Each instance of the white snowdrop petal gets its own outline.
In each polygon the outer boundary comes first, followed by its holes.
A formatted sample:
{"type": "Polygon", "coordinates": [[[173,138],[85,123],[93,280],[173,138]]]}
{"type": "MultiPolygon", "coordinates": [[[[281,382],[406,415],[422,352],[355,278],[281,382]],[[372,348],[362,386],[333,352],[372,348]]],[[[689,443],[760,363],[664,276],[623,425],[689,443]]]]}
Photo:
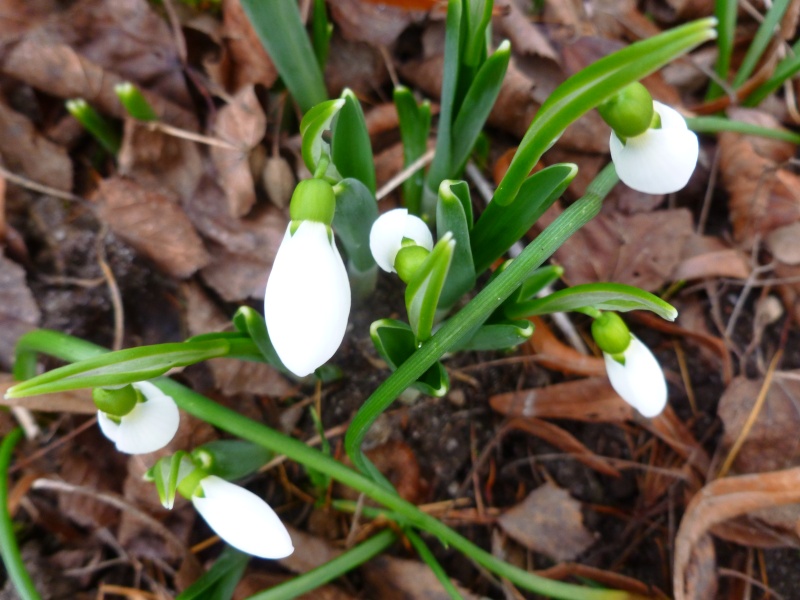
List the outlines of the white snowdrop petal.
{"type": "Polygon", "coordinates": [[[289,533],[277,515],[267,503],[248,490],[215,476],[207,476],[199,483],[205,497],[193,497],[192,502],[196,509],[215,532],[230,545],[243,552],[263,558],[276,559],[290,555],[294,549],[289,533]]]}
{"type": "Polygon", "coordinates": [[[674,192],[684,187],[694,171],[699,153],[699,146],[697,136],[687,129],[662,129],[649,129],[642,135],[631,138],[624,145],[612,131],[610,142],[611,156],[620,179],[628,186],[641,192],[653,194],[664,194],[674,192]]]}
{"type": "Polygon", "coordinates": [[[684,117],[676,110],[664,104],[654,100],[653,107],[660,117],[662,129],[679,129],[687,130],[688,126],[684,117]]]}
{"type": "MultiPolygon", "coordinates": [[[[147,401],[138,403],[129,414],[122,417],[117,432],[115,443],[119,451],[131,454],[142,454],[156,451],[164,447],[171,441],[178,429],[180,420],[178,408],[172,398],[164,394],[160,393],[151,395],[145,394],[147,401]]],[[[142,384],[134,384],[137,388],[142,384]]]]}
{"type": "Polygon", "coordinates": [[[667,401],[667,388],[663,372],[658,362],[650,350],[636,337],[632,336],[631,343],[624,353],[625,365],[621,365],[605,352],[604,357],[608,376],[612,386],[621,397],[635,408],[645,417],[655,417],[663,411],[667,401]]]}
{"type": "Polygon", "coordinates": [[[116,443],[119,433],[120,425],[109,417],[106,413],[98,410],[97,415],[98,425],[105,437],[111,441],[116,443]]]}
{"type": "Polygon", "coordinates": [[[333,240],[328,238],[328,228],[320,222],[303,221],[293,236],[287,232],[276,256],[267,284],[265,298],[265,318],[270,338],[280,358],[289,370],[301,377],[311,373],[333,356],[343,339],[350,310],[350,290],[347,272],[333,240]]]}
{"type": "Polygon", "coordinates": [[[373,257],[380,268],[388,272],[395,272],[394,265],[395,258],[402,245],[403,238],[412,239],[419,245],[429,250],[433,249],[433,238],[429,228],[419,217],[408,214],[408,210],[400,208],[392,210],[382,214],[374,223],[370,232],[370,247],[373,257]]]}

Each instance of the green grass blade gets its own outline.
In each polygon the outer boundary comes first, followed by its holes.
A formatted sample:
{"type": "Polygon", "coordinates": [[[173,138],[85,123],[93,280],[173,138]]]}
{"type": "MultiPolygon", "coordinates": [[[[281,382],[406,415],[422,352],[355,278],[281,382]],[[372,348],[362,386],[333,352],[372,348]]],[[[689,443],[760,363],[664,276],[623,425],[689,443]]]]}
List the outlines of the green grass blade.
{"type": "Polygon", "coordinates": [[[775,0],[765,16],[764,20],[760,25],[754,38],[733,80],[733,87],[738,88],[750,77],[767,47],[775,36],[775,29],[780,26],[780,22],[789,5],[790,0],[775,0]]]}
{"type": "MultiPolygon", "coordinates": [[[[734,44],[738,4],[737,0],[715,0],[715,15],[718,20],[718,37],[717,42],[718,54],[714,69],[720,80],[727,81],[734,44]]],[[[725,91],[719,83],[712,81],[706,95],[706,100],[713,100],[724,95],[725,91]]]]}

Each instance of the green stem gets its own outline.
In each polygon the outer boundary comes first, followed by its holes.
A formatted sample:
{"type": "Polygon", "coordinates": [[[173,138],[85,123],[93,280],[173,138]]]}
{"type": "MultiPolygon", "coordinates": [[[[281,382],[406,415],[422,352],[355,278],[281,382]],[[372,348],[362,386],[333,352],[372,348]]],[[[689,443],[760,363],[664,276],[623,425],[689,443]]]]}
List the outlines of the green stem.
{"type": "Polygon", "coordinates": [[[531,243],[525,249],[503,272],[454,317],[449,320],[403,364],[374,391],[354,417],[346,435],[345,445],[347,453],[353,462],[361,471],[369,472],[369,466],[360,449],[365,435],[377,417],[410,385],[447,351],[458,344],[463,336],[478,326],[517,289],[522,282],[563,244],[565,240],[595,216],[599,212],[603,199],[618,180],[613,164],[609,163],[598,175],[587,190],[586,195],[569,207],[531,243]]]}
{"type": "Polygon", "coordinates": [[[760,126],[753,124],[729,119],[725,117],[715,116],[707,116],[703,117],[696,117],[686,118],[687,126],[693,131],[700,133],[715,133],[723,131],[727,131],[780,140],[796,144],[800,144],[800,134],[788,130],[771,128],[760,126]]]}
{"type": "MultiPolygon", "coordinates": [[[[435,536],[448,546],[455,548],[486,569],[524,589],[554,598],[566,600],[635,600],[638,596],[624,591],[592,589],[547,579],[506,563],[478,547],[434,517],[423,512],[388,489],[301,441],[273,430],[232,410],[228,409],[168,378],[160,378],[154,382],[167,394],[173,397],[180,408],[196,417],[233,435],[284,455],[291,460],[324,472],[341,483],[367,496],[401,516],[404,522],[435,536]]],[[[27,351],[49,354],[54,345],[58,346],[59,357],[70,360],[66,353],[68,346],[81,356],[94,353],[103,353],[104,349],[89,342],[72,338],[69,344],[65,344],[63,334],[46,330],[40,330],[24,335],[21,341],[27,351]]],[[[582,212],[589,209],[585,207],[577,209],[582,212]]]]}
{"type": "Polygon", "coordinates": [[[24,565],[14,533],[14,525],[8,508],[8,470],[14,449],[22,436],[22,429],[16,428],[3,439],[0,445],[0,554],[9,577],[22,600],[41,600],[31,578],[24,565]]]}
{"type": "Polygon", "coordinates": [[[390,530],[384,530],[366,541],[354,547],[328,562],[284,583],[249,597],[246,600],[289,600],[311,591],[332,580],[346,573],[389,548],[397,540],[394,532],[390,530]]]}

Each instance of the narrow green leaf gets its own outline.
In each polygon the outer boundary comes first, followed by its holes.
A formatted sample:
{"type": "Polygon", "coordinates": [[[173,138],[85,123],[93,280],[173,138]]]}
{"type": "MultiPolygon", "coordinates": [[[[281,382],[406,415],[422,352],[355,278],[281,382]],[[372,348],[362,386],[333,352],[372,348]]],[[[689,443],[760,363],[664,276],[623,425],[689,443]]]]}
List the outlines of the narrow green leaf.
{"type": "Polygon", "coordinates": [[[378,209],[374,194],[358,179],[347,178],[335,185],[334,190],[336,197],[336,210],[334,215],[333,226],[339,239],[346,250],[349,260],[356,269],[361,272],[366,272],[376,265],[370,249],[369,236],[372,225],[378,217],[378,209]]]}
{"type": "Polygon", "coordinates": [[[485,61],[472,82],[460,107],[453,128],[452,155],[447,177],[453,177],[458,176],[465,164],[480,133],[483,128],[499,94],[511,55],[510,45],[508,41],[503,41],[494,54],[485,61]]]}
{"type": "Polygon", "coordinates": [[[650,293],[633,286],[613,283],[594,283],[574,286],[531,301],[519,303],[514,307],[505,308],[508,319],[515,319],[550,313],[573,311],[586,307],[623,312],[634,310],[648,310],[671,322],[677,317],[677,311],[673,306],[650,293]]]}
{"type": "Polygon", "coordinates": [[[273,61],[282,79],[300,108],[304,113],[310,110],[313,106],[325,101],[328,97],[320,68],[309,38],[301,20],[297,2],[293,0],[241,0],[241,4],[260,40],[273,61]]]}
{"type": "Polygon", "coordinates": [[[780,23],[790,3],[790,0],[774,0],[750,45],[744,58],[733,79],[733,87],[738,88],[749,78],[767,47],[777,34],[776,28],[780,27],[780,23]]]}
{"type": "Polygon", "coordinates": [[[436,222],[438,239],[443,238],[448,232],[452,234],[455,244],[455,248],[450,266],[439,301],[439,308],[448,309],[464,294],[474,287],[476,277],[470,241],[470,230],[472,218],[472,209],[469,188],[466,182],[445,180],[440,186],[436,222]]]}
{"type": "Polygon", "coordinates": [[[325,0],[314,0],[314,4],[312,18],[312,44],[320,71],[324,72],[330,48],[330,40],[333,28],[331,23],[328,20],[325,0]]]}
{"type": "Polygon", "coordinates": [[[491,21],[493,6],[493,0],[466,0],[466,9],[463,13],[465,38],[463,42],[462,60],[463,64],[477,68],[485,58],[487,43],[487,27],[491,21]]]}
{"type": "Polygon", "coordinates": [[[795,76],[800,70],[800,41],[797,41],[792,47],[791,53],[785,58],[778,63],[773,74],[769,79],[754,90],[750,94],[742,103],[744,106],[753,107],[758,105],[763,100],[778,89],[787,80],[795,76]]]}
{"type": "Polygon", "coordinates": [[[181,593],[177,596],[176,600],[230,600],[236,585],[240,581],[246,567],[250,560],[250,556],[231,547],[226,546],[212,567],[181,593]]]}
{"type": "Polygon", "coordinates": [[[548,167],[528,177],[520,188],[518,201],[509,206],[502,206],[492,201],[487,207],[473,228],[471,234],[473,257],[476,273],[480,274],[507,251],[515,243],[522,238],[539,218],[563,192],[577,173],[577,166],[570,164],[556,164],[548,167]]]}
{"type": "MultiPolygon", "coordinates": [[[[714,71],[722,81],[727,81],[735,39],[735,33],[737,21],[738,0],[715,0],[714,14],[718,20],[717,59],[715,64],[714,71]]],[[[713,100],[724,95],[725,91],[720,84],[715,81],[711,81],[706,97],[707,100],[713,100]]]]}
{"type": "Polygon", "coordinates": [[[422,342],[430,338],[436,315],[439,300],[453,255],[455,243],[451,235],[447,234],[439,240],[430,254],[409,283],[406,289],[405,300],[410,324],[418,341],[422,342]]]}
{"type": "MultiPolygon", "coordinates": [[[[313,107],[303,118],[300,125],[300,132],[302,137],[301,150],[304,162],[309,170],[314,174],[322,157],[331,155],[330,146],[323,138],[324,132],[330,129],[333,120],[345,104],[346,100],[341,98],[327,101],[313,107]]],[[[340,178],[335,166],[332,162],[328,166],[327,172],[336,179],[340,178]]]]}
{"type": "Polygon", "coordinates": [[[265,361],[286,374],[288,371],[280,359],[270,339],[264,318],[262,315],[252,308],[247,306],[241,306],[234,315],[233,320],[233,324],[238,331],[248,336],[255,344],[265,361]]]}
{"type": "Polygon", "coordinates": [[[512,348],[528,340],[534,331],[533,323],[527,320],[510,321],[502,323],[492,323],[481,326],[470,339],[459,345],[455,350],[500,350],[512,348]]]}
{"type": "Polygon", "coordinates": [[[548,265],[538,269],[529,277],[524,281],[520,287],[519,300],[527,300],[531,299],[543,289],[563,276],[564,271],[563,267],[556,265],[548,265]]]}
{"type": "Polygon", "coordinates": [[[346,90],[341,94],[345,102],[340,111],[334,125],[331,148],[332,158],[340,175],[346,178],[353,178],[362,182],[374,195],[376,191],[376,178],[373,154],[364,116],[360,104],[351,90],[346,90]]]}
{"type": "Polygon", "coordinates": [[[209,473],[230,481],[238,480],[251,475],[267,463],[274,457],[274,453],[258,445],[245,440],[231,439],[221,439],[205,443],[194,451],[207,451],[212,457],[212,463],[209,473]]]}
{"type": "MultiPolygon", "coordinates": [[[[430,130],[431,118],[430,103],[426,101],[418,105],[413,93],[407,88],[403,86],[397,86],[394,91],[393,98],[397,110],[404,155],[404,166],[407,167],[422,156],[427,151],[427,141],[430,130]]],[[[406,206],[413,215],[420,215],[422,193],[424,182],[424,169],[420,168],[404,182],[402,187],[403,197],[406,206]]]]}
{"type": "Polygon", "coordinates": [[[185,366],[213,358],[227,355],[232,347],[227,341],[221,339],[214,341],[204,341],[162,344],[122,350],[105,354],[61,367],[20,383],[5,392],[8,399],[85,388],[120,385],[147,380],[162,375],[174,367],[185,366]]]}
{"type": "Polygon", "coordinates": [[[107,152],[113,156],[117,155],[120,149],[122,140],[119,128],[112,122],[97,111],[82,98],[66,100],[65,105],[68,111],[100,144],[107,152]]]}
{"type": "Polygon", "coordinates": [[[786,129],[780,129],[765,127],[754,124],[741,121],[732,120],[725,117],[715,116],[705,116],[703,117],[691,117],[686,119],[687,125],[690,129],[698,133],[717,133],[723,131],[730,131],[744,134],[780,140],[789,142],[800,145],[800,134],[794,132],[786,129]]]}

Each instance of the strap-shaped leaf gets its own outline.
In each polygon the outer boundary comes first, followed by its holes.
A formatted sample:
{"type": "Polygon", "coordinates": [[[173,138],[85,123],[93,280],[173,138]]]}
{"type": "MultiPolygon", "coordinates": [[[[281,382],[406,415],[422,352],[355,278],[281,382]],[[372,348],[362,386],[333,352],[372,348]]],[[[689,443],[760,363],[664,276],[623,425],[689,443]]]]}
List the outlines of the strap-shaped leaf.
{"type": "Polygon", "coordinates": [[[267,363],[275,367],[284,373],[288,373],[288,371],[280,359],[270,339],[264,318],[262,315],[252,308],[247,306],[243,306],[238,309],[233,318],[233,323],[236,329],[243,334],[247,335],[253,341],[267,363]]]}
{"type": "MultiPolygon", "coordinates": [[[[397,86],[394,91],[393,96],[398,115],[400,133],[403,145],[404,159],[404,167],[408,166],[421,157],[427,149],[427,139],[430,131],[431,115],[430,104],[427,100],[418,105],[412,92],[404,86],[397,86]]],[[[424,182],[424,169],[420,168],[404,182],[402,186],[403,198],[406,206],[413,215],[420,215],[422,192],[424,182]]]]}
{"type": "Polygon", "coordinates": [[[176,600],[230,600],[252,556],[226,545],[212,567],[202,575],[180,594],[176,598],[176,600]]]}
{"type": "Polygon", "coordinates": [[[557,312],[573,311],[588,307],[600,310],[610,310],[624,312],[635,310],[648,310],[671,322],[677,317],[677,311],[673,306],[650,293],[633,286],[613,283],[593,283],[574,286],[531,301],[519,303],[514,307],[505,308],[507,317],[513,319],[557,312]]]}
{"type": "Polygon", "coordinates": [[[457,350],[500,350],[514,347],[528,340],[534,331],[533,323],[524,319],[500,323],[492,323],[481,326],[471,338],[459,346],[457,350]]]}
{"type": "Polygon", "coordinates": [[[470,238],[470,230],[472,223],[472,208],[468,185],[462,181],[454,181],[446,180],[440,185],[436,224],[437,228],[437,237],[441,239],[446,233],[450,232],[455,242],[455,248],[450,268],[439,301],[440,308],[446,309],[452,306],[463,294],[472,289],[475,283],[475,270],[473,262],[470,238]]]}
{"type": "Polygon", "coordinates": [[[357,179],[348,178],[341,181],[333,188],[336,195],[336,210],[334,216],[333,224],[337,237],[342,243],[352,264],[361,272],[365,272],[376,265],[370,249],[369,238],[371,228],[378,216],[378,209],[374,194],[362,182],[357,179]]]}
{"type": "Polygon", "coordinates": [[[487,207],[473,228],[471,235],[473,257],[476,273],[480,274],[502,255],[529,230],[538,219],[563,192],[577,173],[577,167],[572,164],[557,164],[546,168],[528,177],[519,191],[519,201],[510,206],[500,206],[493,201],[487,207]]]}
{"type": "Polygon", "coordinates": [[[327,93],[320,68],[310,41],[300,17],[298,6],[295,0],[271,0],[267,2],[260,0],[242,0],[242,5],[262,44],[269,54],[286,86],[303,112],[307,112],[315,105],[328,99],[327,93]]]}
{"type": "Polygon", "coordinates": [[[411,327],[415,334],[418,341],[422,342],[430,338],[436,315],[438,303],[451,262],[455,245],[452,235],[448,233],[438,241],[433,250],[420,267],[406,288],[405,301],[411,327]]]}
{"type": "Polygon", "coordinates": [[[376,178],[373,155],[364,115],[358,100],[351,90],[347,89],[341,94],[345,102],[338,114],[334,124],[331,148],[333,162],[341,177],[357,179],[366,186],[374,196],[376,189],[376,178]]]}
{"type": "MultiPolygon", "coordinates": [[[[408,324],[392,319],[382,319],[372,323],[370,330],[370,335],[378,353],[385,360],[392,370],[395,370],[416,352],[418,348],[416,337],[408,324]]],[[[437,397],[443,396],[449,389],[449,377],[441,362],[437,361],[426,370],[412,386],[426,394],[437,397]]]]}
{"type": "MultiPolygon", "coordinates": [[[[162,375],[174,367],[185,366],[213,358],[231,355],[232,345],[230,340],[218,338],[214,340],[162,344],[122,350],[104,354],[55,369],[18,384],[7,391],[6,397],[15,398],[85,388],[108,386],[117,386],[147,380],[162,375]]],[[[255,349],[250,340],[236,340],[237,349],[243,351],[248,342],[255,349]]]]}
{"type": "Polygon", "coordinates": [[[708,18],[695,21],[631,45],[599,60],[572,76],[556,88],[539,110],[524,137],[503,179],[496,190],[493,201],[501,205],[507,205],[513,202],[531,170],[539,160],[544,152],[554,143],[567,127],[588,111],[602,103],[627,85],[644,77],[703,42],[715,37],[715,19],[708,18]]]}
{"type": "Polygon", "coordinates": [[[474,78],[460,107],[452,131],[452,154],[448,171],[448,177],[458,176],[463,168],[488,117],[498,96],[507,69],[511,54],[511,49],[508,41],[503,41],[493,55],[485,61],[474,78]]]}

